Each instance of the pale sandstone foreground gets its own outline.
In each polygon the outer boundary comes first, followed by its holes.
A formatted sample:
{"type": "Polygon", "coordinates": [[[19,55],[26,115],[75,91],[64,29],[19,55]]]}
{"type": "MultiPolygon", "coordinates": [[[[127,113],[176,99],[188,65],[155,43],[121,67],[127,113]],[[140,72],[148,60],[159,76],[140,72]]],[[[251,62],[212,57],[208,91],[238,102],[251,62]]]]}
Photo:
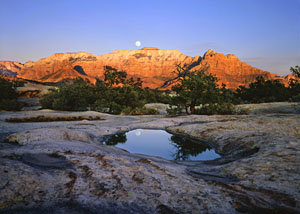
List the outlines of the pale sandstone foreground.
{"type": "Polygon", "coordinates": [[[267,212],[274,213],[300,213],[300,115],[292,114],[244,115],[234,116],[185,116],[173,118],[158,116],[113,116],[94,112],[74,113],[47,111],[32,111],[34,112],[0,113],[0,212],[15,213],[84,213],[240,213],[244,212],[257,213],[267,212]],[[214,161],[201,162],[177,161],[169,161],[161,158],[129,153],[118,148],[100,144],[108,135],[137,128],[165,129],[173,133],[178,133],[205,140],[213,146],[223,157],[214,161]],[[98,121],[55,122],[33,123],[8,123],[3,120],[9,117],[22,117],[25,115],[46,115],[50,116],[69,115],[99,116],[106,120],[98,121]],[[7,143],[2,142],[7,136],[7,143]]]}

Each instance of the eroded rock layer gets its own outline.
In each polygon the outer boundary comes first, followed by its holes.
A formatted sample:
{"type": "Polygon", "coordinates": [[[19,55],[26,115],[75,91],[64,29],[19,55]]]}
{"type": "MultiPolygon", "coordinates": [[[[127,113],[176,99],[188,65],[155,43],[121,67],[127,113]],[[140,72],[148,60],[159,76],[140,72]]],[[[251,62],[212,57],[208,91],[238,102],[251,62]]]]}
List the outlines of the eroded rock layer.
{"type": "Polygon", "coordinates": [[[130,77],[139,77],[144,81],[144,85],[153,88],[161,87],[166,81],[175,78],[176,64],[192,64],[193,69],[198,69],[207,68],[209,72],[215,75],[219,78],[219,83],[225,83],[228,88],[236,88],[240,85],[247,85],[254,80],[259,75],[266,77],[268,79],[274,79],[277,75],[258,69],[240,61],[235,55],[231,54],[225,55],[221,53],[217,53],[211,49],[206,52],[203,57],[198,56],[192,57],[183,54],[177,50],[160,50],[156,48],[146,48],[138,50],[119,50],[107,54],[96,56],[87,52],[69,53],[57,53],[49,57],[41,59],[36,62],[31,61],[24,64],[4,61],[0,62],[0,72],[20,77],[26,79],[44,82],[58,82],[65,80],[74,79],[78,77],[89,79],[91,82],[95,82],[95,78],[103,78],[104,70],[104,66],[108,65],[127,72],[130,77]]]}
{"type": "Polygon", "coordinates": [[[300,164],[300,128],[299,115],[291,114],[216,116],[189,116],[173,118],[164,118],[157,116],[138,116],[134,117],[105,115],[97,112],[67,113],[51,111],[37,111],[33,112],[5,113],[0,115],[0,198],[0,212],[7,213],[73,213],[112,213],[261,213],[299,213],[300,209],[300,164]],[[212,161],[170,161],[157,157],[130,153],[115,147],[101,144],[106,136],[137,128],[165,129],[173,133],[178,133],[205,140],[211,144],[222,157],[212,161]],[[104,121],[93,121],[28,123],[17,124],[5,122],[5,118],[43,115],[50,117],[56,117],[62,114],[69,116],[101,117],[104,121]]]}
{"type": "Polygon", "coordinates": [[[218,77],[220,83],[224,83],[227,87],[232,88],[236,88],[241,85],[246,85],[246,86],[250,83],[254,81],[257,76],[262,76],[268,79],[275,79],[278,75],[267,72],[251,66],[246,63],[239,60],[235,55],[231,54],[225,55],[221,53],[218,53],[210,49],[204,54],[203,59],[198,66],[195,67],[195,69],[200,69],[204,67],[208,67],[209,72],[213,74],[218,77]]]}

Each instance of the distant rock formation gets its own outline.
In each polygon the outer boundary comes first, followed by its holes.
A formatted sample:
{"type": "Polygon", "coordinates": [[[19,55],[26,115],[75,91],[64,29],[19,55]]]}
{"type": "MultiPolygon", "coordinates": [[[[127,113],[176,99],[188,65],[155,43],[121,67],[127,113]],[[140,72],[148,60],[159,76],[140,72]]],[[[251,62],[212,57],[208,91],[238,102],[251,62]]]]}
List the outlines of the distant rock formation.
{"type": "Polygon", "coordinates": [[[78,71],[75,66],[80,66],[80,63],[90,62],[94,62],[98,59],[92,54],[83,52],[77,53],[57,53],[49,57],[41,59],[36,62],[29,62],[25,63],[23,68],[18,72],[18,76],[26,79],[35,80],[43,82],[59,82],[63,80],[70,79],[75,79],[79,77],[86,79],[88,79],[93,82],[95,81],[95,78],[91,76],[85,75],[84,70],[78,71]]]}
{"type": "Polygon", "coordinates": [[[257,68],[251,66],[246,63],[239,60],[235,55],[231,54],[225,55],[221,53],[216,52],[211,49],[209,49],[204,55],[202,60],[199,65],[194,67],[194,69],[198,69],[202,68],[207,67],[209,72],[215,75],[219,79],[219,83],[224,83],[229,88],[236,88],[241,85],[248,85],[255,80],[257,76],[262,76],[268,79],[275,79],[275,76],[279,76],[277,74],[273,74],[269,72],[261,70],[257,68]]]}
{"type": "Polygon", "coordinates": [[[19,71],[23,68],[23,64],[17,62],[11,61],[0,61],[0,74],[6,75],[9,76],[16,77],[19,71]]]}
{"type": "Polygon", "coordinates": [[[160,50],[158,48],[154,47],[145,47],[140,50],[160,50]]]}
{"type": "MultiPolygon", "coordinates": [[[[59,82],[65,80],[73,79],[80,77],[95,82],[96,78],[103,78],[104,72],[104,66],[107,65],[126,71],[129,77],[140,77],[143,81],[143,86],[154,88],[160,87],[168,80],[176,76],[174,72],[177,64],[192,64],[193,69],[199,69],[208,68],[209,72],[217,76],[220,84],[223,83],[229,88],[236,88],[240,85],[247,85],[254,80],[259,75],[263,76],[268,79],[273,79],[278,78],[278,75],[253,67],[239,60],[235,55],[231,54],[225,55],[214,51],[210,49],[202,56],[197,56],[193,57],[185,55],[176,49],[172,50],[162,50],[152,47],[145,47],[139,50],[117,50],[111,53],[97,56],[86,52],[70,53],[57,53],[45,58],[41,59],[36,62],[29,61],[24,64],[16,62],[0,61],[0,73],[8,75],[15,76],[26,79],[44,82],[59,82]]],[[[286,79],[280,78],[284,81],[286,79]]]]}

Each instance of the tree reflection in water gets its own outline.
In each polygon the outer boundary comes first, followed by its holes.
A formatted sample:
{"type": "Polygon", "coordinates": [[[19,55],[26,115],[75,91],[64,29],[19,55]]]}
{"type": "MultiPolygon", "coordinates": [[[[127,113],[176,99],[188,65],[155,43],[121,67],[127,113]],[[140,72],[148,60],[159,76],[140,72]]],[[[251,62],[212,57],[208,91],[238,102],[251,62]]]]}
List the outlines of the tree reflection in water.
{"type": "Polygon", "coordinates": [[[196,156],[207,150],[207,149],[210,150],[211,148],[207,145],[203,143],[197,143],[192,140],[192,139],[182,136],[176,135],[172,135],[170,141],[171,139],[171,144],[176,148],[176,152],[172,154],[174,160],[188,160],[189,158],[189,156],[196,156]]]}
{"type": "Polygon", "coordinates": [[[162,157],[166,159],[173,160],[212,160],[220,157],[211,147],[204,143],[198,142],[191,138],[179,135],[173,135],[165,131],[161,130],[147,130],[137,129],[125,133],[121,133],[113,135],[107,139],[107,140],[104,144],[124,149],[132,153],[144,154],[149,155],[162,157]]]}
{"type": "Polygon", "coordinates": [[[122,143],[122,144],[126,142],[127,140],[126,134],[124,133],[119,133],[121,134],[116,134],[109,137],[109,139],[104,143],[107,145],[114,146],[120,143],[122,143]]]}

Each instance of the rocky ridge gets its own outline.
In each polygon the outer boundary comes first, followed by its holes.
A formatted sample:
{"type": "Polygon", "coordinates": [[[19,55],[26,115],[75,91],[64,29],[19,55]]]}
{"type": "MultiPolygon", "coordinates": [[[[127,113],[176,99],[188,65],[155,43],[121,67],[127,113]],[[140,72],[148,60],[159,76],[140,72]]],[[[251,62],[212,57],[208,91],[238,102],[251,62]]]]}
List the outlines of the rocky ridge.
{"type": "Polygon", "coordinates": [[[273,74],[269,72],[263,71],[257,68],[251,66],[246,63],[239,60],[235,55],[231,54],[225,55],[221,53],[217,53],[211,49],[204,54],[203,59],[197,67],[196,65],[194,69],[200,69],[204,67],[208,67],[209,72],[216,76],[220,79],[220,83],[224,83],[230,88],[236,88],[241,85],[246,85],[246,86],[250,83],[254,81],[257,76],[262,76],[268,79],[276,79],[277,74],[273,74]]]}
{"type": "Polygon", "coordinates": [[[17,62],[9,61],[0,61],[0,74],[6,75],[9,76],[16,77],[20,71],[23,67],[23,64],[17,62]]]}
{"type": "Polygon", "coordinates": [[[247,85],[254,80],[259,74],[269,79],[275,79],[277,75],[253,67],[239,60],[235,55],[231,54],[225,55],[214,51],[210,49],[202,57],[198,56],[193,57],[185,55],[177,50],[160,50],[157,48],[148,48],[146,47],[139,50],[118,50],[111,53],[96,56],[87,52],[69,53],[58,53],[48,57],[41,59],[36,62],[29,61],[23,65],[16,62],[8,62],[0,61],[0,72],[9,71],[17,73],[17,76],[26,79],[35,80],[43,82],[58,82],[67,79],[73,79],[77,77],[86,78],[95,83],[95,78],[103,78],[104,70],[103,66],[108,65],[127,72],[130,77],[139,77],[144,81],[144,85],[153,88],[161,87],[166,81],[175,77],[176,64],[192,64],[193,69],[198,69],[207,68],[209,72],[215,75],[220,79],[219,83],[225,83],[228,88],[235,88],[241,85],[247,85]]]}

